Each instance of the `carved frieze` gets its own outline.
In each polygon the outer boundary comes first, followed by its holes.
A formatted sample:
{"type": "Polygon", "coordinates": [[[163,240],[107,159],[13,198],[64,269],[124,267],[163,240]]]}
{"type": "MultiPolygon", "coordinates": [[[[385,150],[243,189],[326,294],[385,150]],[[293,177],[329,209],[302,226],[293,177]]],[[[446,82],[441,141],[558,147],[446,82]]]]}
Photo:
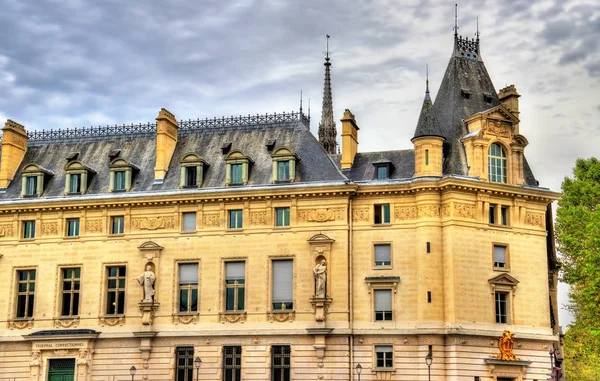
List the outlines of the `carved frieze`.
{"type": "Polygon", "coordinates": [[[311,222],[317,222],[319,223],[337,220],[343,220],[345,208],[323,208],[321,209],[316,209],[302,210],[298,211],[298,220],[300,223],[311,222]]]}
{"type": "Polygon", "coordinates": [[[86,232],[89,233],[102,233],[102,220],[100,219],[88,219],[86,222],[86,232]]]}
{"type": "Polygon", "coordinates": [[[266,211],[253,211],[249,213],[251,226],[252,225],[266,225],[267,223],[267,216],[266,211]]]}
{"type": "Polygon", "coordinates": [[[0,225],[0,237],[13,237],[13,225],[11,224],[2,224],[4,225],[0,225]]]}
{"type": "Polygon", "coordinates": [[[356,222],[368,222],[369,220],[369,208],[357,208],[353,210],[353,221],[356,222]]]}
{"type": "Polygon", "coordinates": [[[444,217],[450,217],[451,213],[451,208],[450,204],[444,204],[441,209],[442,215],[444,217]]]}
{"type": "Polygon", "coordinates": [[[205,213],[203,217],[203,225],[206,227],[212,228],[219,227],[220,225],[220,217],[218,213],[205,213]]]}
{"type": "Polygon", "coordinates": [[[148,230],[169,229],[173,229],[175,225],[173,216],[158,216],[156,217],[151,217],[133,218],[131,222],[133,228],[137,230],[148,230]]]}
{"type": "Polygon", "coordinates": [[[173,314],[172,316],[173,320],[172,318],[174,324],[190,324],[194,323],[194,324],[198,322],[198,314],[173,314]]]}
{"type": "Polygon", "coordinates": [[[42,235],[47,236],[58,235],[58,223],[56,222],[42,222],[42,235]]]}
{"type": "Polygon", "coordinates": [[[539,228],[544,228],[545,226],[545,218],[544,214],[538,213],[527,212],[525,216],[525,224],[527,225],[541,227],[539,228]]]}
{"type": "Polygon", "coordinates": [[[418,206],[418,217],[421,218],[439,217],[440,213],[440,209],[439,205],[422,205],[418,206]]]}
{"type": "Polygon", "coordinates": [[[64,318],[54,318],[54,326],[57,328],[74,328],[78,326],[79,324],[79,318],[66,319],[64,318]]]}
{"type": "Polygon", "coordinates": [[[394,218],[397,220],[412,220],[417,218],[417,207],[415,206],[397,206],[394,210],[394,218]]]}
{"type": "Polygon", "coordinates": [[[8,323],[8,329],[23,329],[32,328],[33,326],[33,319],[28,319],[24,320],[9,320],[8,323]]]}
{"type": "Polygon", "coordinates": [[[295,319],[295,311],[271,311],[267,313],[268,321],[273,322],[288,322],[286,321],[293,322],[295,319]]]}
{"type": "Polygon", "coordinates": [[[104,325],[110,326],[123,325],[125,322],[125,316],[119,316],[113,317],[108,316],[104,317],[100,317],[99,320],[101,326],[106,326],[104,325]]]}
{"type": "Polygon", "coordinates": [[[458,217],[474,219],[475,217],[475,205],[466,203],[460,203],[456,202],[455,204],[454,202],[454,215],[458,217]]]}
{"type": "Polygon", "coordinates": [[[510,138],[510,128],[507,124],[502,122],[499,120],[492,120],[488,119],[483,125],[482,129],[486,135],[494,135],[500,137],[510,138]]]}
{"type": "Polygon", "coordinates": [[[246,316],[247,318],[246,312],[240,312],[238,313],[219,313],[220,324],[221,323],[231,323],[246,322],[246,316]]]}

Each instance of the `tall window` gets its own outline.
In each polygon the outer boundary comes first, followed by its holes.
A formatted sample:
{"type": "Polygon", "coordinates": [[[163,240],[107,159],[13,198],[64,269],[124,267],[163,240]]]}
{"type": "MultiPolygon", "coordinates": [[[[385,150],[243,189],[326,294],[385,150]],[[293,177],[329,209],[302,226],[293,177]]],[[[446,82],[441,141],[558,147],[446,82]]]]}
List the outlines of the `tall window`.
{"type": "Polygon", "coordinates": [[[389,345],[375,345],[376,368],[393,368],[393,346],[389,345]]]}
{"type": "Polygon", "coordinates": [[[280,208],[275,208],[276,220],[276,226],[279,227],[286,227],[290,226],[290,208],[288,207],[282,207],[280,208]]]}
{"type": "Polygon", "coordinates": [[[375,314],[375,321],[392,321],[392,290],[374,290],[375,314]]]}
{"type": "Polygon", "coordinates": [[[377,224],[385,224],[390,223],[390,204],[376,204],[374,207],[374,223],[377,224]]]}
{"type": "Polygon", "coordinates": [[[81,193],[81,174],[71,174],[69,177],[69,193],[81,193]]]}
{"type": "Polygon", "coordinates": [[[16,318],[29,318],[33,317],[34,307],[35,288],[36,270],[22,270],[17,272],[18,283],[17,286],[17,301],[16,318]]]}
{"type": "Polygon", "coordinates": [[[243,311],[245,306],[245,262],[242,261],[238,262],[229,262],[225,263],[225,267],[226,279],[225,283],[226,293],[225,297],[226,301],[225,307],[226,311],[243,311]]]}
{"type": "Polygon", "coordinates": [[[79,231],[80,221],[77,217],[76,219],[67,219],[67,236],[70,237],[75,237],[79,236],[79,231]]]}
{"type": "Polygon", "coordinates": [[[182,213],[182,230],[185,232],[195,232],[196,230],[196,213],[194,212],[186,212],[182,213]]]}
{"type": "Polygon", "coordinates": [[[509,207],[507,206],[501,206],[500,213],[500,223],[503,225],[508,225],[508,211],[509,207]]]}
{"type": "Polygon", "coordinates": [[[27,176],[25,182],[25,195],[28,196],[33,196],[37,195],[37,186],[38,176],[27,176]]]}
{"type": "Polygon", "coordinates": [[[376,267],[386,267],[391,266],[391,244],[374,244],[374,263],[376,267]]]}
{"type": "Polygon", "coordinates": [[[109,315],[124,314],[125,295],[126,275],[126,266],[109,266],[107,269],[107,303],[106,314],[109,315]]]}
{"type": "Polygon", "coordinates": [[[241,381],[241,356],[242,350],[241,346],[224,346],[223,349],[223,381],[241,381]]]}
{"type": "Polygon", "coordinates": [[[24,221],[23,224],[23,238],[26,239],[31,239],[35,238],[35,221],[24,221]]]}
{"type": "Polygon", "coordinates": [[[489,209],[489,223],[491,224],[495,224],[496,222],[496,215],[497,205],[493,204],[490,204],[489,209]]]}
{"type": "Polygon", "coordinates": [[[230,184],[242,184],[243,182],[243,165],[240,163],[236,164],[231,164],[231,173],[230,184]]]}
{"type": "Polygon", "coordinates": [[[425,165],[429,165],[429,151],[427,148],[425,151],[425,165]]]}
{"type": "Polygon", "coordinates": [[[179,265],[179,312],[185,313],[198,312],[198,263],[183,263],[179,265]]]}
{"type": "Polygon", "coordinates": [[[186,166],[185,168],[185,172],[184,187],[197,187],[197,167],[195,166],[186,166]]]}
{"type": "Polygon", "coordinates": [[[289,345],[273,345],[271,348],[271,381],[290,381],[290,365],[291,349],[289,345]]]}
{"type": "Polygon", "coordinates": [[[115,171],[114,174],[114,186],[113,191],[125,191],[126,189],[126,171],[115,171]]]}
{"type": "Polygon", "coordinates": [[[506,155],[502,147],[497,143],[493,143],[490,147],[488,151],[488,163],[489,181],[496,182],[507,183],[507,162],[506,155]]]}
{"type": "Polygon", "coordinates": [[[378,180],[385,180],[389,178],[388,171],[388,167],[384,165],[380,165],[376,167],[377,179],[378,180]]]}
{"type": "Polygon", "coordinates": [[[289,161],[285,160],[287,161],[278,161],[277,164],[277,181],[289,181],[290,179],[290,165],[289,161]]]}
{"type": "Polygon", "coordinates": [[[293,260],[275,260],[272,265],[273,276],[272,293],[272,306],[274,311],[279,310],[289,310],[293,309],[293,260]]]}
{"type": "Polygon", "coordinates": [[[194,381],[193,375],[194,367],[193,363],[194,359],[194,347],[176,347],[176,366],[177,368],[176,381],[194,381]]]}
{"type": "Polygon", "coordinates": [[[124,216],[114,216],[112,217],[111,218],[111,234],[115,235],[119,235],[124,234],[124,216]]]}
{"type": "Polygon", "coordinates": [[[80,289],[80,268],[66,268],[62,270],[62,299],[61,316],[68,316],[70,317],[79,315],[80,289]]]}
{"type": "Polygon", "coordinates": [[[228,215],[229,213],[229,228],[232,229],[241,229],[243,226],[243,214],[242,210],[229,210],[228,215]]]}
{"type": "Polygon", "coordinates": [[[493,246],[494,264],[494,268],[498,268],[503,269],[507,267],[506,258],[506,246],[496,245],[493,246]]]}
{"type": "Polygon", "coordinates": [[[508,292],[495,292],[495,319],[496,323],[504,324],[508,324],[508,317],[507,313],[508,309],[508,292]]]}

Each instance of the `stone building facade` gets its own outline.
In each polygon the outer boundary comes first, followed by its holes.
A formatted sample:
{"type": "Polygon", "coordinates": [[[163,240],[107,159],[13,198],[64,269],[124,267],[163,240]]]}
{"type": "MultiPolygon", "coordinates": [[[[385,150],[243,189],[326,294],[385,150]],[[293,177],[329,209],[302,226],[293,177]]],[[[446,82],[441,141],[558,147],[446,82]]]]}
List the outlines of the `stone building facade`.
{"type": "Polygon", "coordinates": [[[479,54],[479,42],[454,37],[454,52],[434,103],[428,87],[413,141],[413,150],[358,153],[358,124],[349,109],[341,119],[342,154],[328,153],[309,131],[309,119],[300,113],[217,119],[179,121],[163,108],[153,123],[81,130],[29,132],[10,119],[3,128],[0,174],[0,380],[127,380],[134,365],[136,380],[387,380],[427,380],[429,370],[433,380],[545,380],[550,371],[548,351],[558,347],[555,258],[549,205],[559,195],[539,186],[523,154],[528,141],[519,132],[518,92],[511,86],[496,93],[479,54]],[[513,360],[498,358],[498,342],[506,330],[514,336],[513,360]]]}

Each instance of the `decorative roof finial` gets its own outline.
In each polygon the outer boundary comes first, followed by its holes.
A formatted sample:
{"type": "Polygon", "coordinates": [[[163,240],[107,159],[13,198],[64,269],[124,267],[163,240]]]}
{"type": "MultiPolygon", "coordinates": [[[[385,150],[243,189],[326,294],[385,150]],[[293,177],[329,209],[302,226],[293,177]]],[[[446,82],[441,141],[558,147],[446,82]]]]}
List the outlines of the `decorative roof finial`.
{"type": "Polygon", "coordinates": [[[327,41],[326,46],[327,46],[326,53],[326,61],[329,61],[330,57],[329,56],[329,43],[330,35],[328,34],[326,34],[327,41]]]}
{"type": "Polygon", "coordinates": [[[454,30],[455,32],[454,35],[456,39],[458,36],[458,30],[459,28],[457,22],[457,4],[455,4],[455,23],[454,30]]]}
{"type": "Polygon", "coordinates": [[[303,101],[302,91],[301,89],[300,98],[300,116],[302,115],[303,107],[302,108],[303,104],[302,105],[303,101]]]}
{"type": "Polygon", "coordinates": [[[311,114],[310,109],[311,111],[310,106],[310,98],[308,98],[308,119],[310,123],[310,116],[311,114]]]}
{"type": "Polygon", "coordinates": [[[479,42],[479,38],[480,36],[478,22],[478,16],[477,19],[477,23],[476,36],[477,42],[479,42]]]}
{"type": "Polygon", "coordinates": [[[429,94],[429,88],[428,71],[428,64],[426,64],[426,93],[429,94]]]}
{"type": "Polygon", "coordinates": [[[319,141],[327,153],[332,154],[336,153],[337,142],[336,141],[337,133],[335,121],[333,115],[333,108],[331,82],[331,67],[329,47],[329,41],[330,35],[327,33],[327,48],[324,66],[325,66],[325,72],[323,96],[323,101],[321,121],[319,124],[318,133],[319,141]]]}

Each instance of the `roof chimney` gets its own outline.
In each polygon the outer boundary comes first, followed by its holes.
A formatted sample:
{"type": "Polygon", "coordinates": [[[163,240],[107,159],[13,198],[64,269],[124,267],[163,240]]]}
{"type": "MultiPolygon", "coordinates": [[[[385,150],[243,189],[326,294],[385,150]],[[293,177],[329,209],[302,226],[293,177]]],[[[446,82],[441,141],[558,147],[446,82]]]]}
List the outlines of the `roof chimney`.
{"type": "MultiPolygon", "coordinates": [[[[502,105],[512,113],[515,117],[519,118],[519,101],[518,99],[521,95],[517,91],[514,85],[510,85],[505,87],[498,92],[498,96],[502,105]]],[[[518,134],[518,124],[516,133],[518,134]]]]}
{"type": "Polygon", "coordinates": [[[155,182],[162,182],[164,179],[167,172],[177,142],[178,134],[178,124],[174,115],[164,108],[162,108],[156,118],[157,122],[156,151],[155,174],[155,182]]]}
{"type": "Polygon", "coordinates": [[[359,128],[356,123],[354,116],[349,109],[346,109],[343,118],[341,119],[342,125],[342,149],[341,168],[344,169],[351,168],[358,148],[358,132],[359,128]]]}
{"type": "Polygon", "coordinates": [[[0,166],[0,189],[6,189],[13,178],[18,168],[26,153],[28,144],[28,136],[25,127],[9,119],[2,130],[2,148],[0,166]]]}

